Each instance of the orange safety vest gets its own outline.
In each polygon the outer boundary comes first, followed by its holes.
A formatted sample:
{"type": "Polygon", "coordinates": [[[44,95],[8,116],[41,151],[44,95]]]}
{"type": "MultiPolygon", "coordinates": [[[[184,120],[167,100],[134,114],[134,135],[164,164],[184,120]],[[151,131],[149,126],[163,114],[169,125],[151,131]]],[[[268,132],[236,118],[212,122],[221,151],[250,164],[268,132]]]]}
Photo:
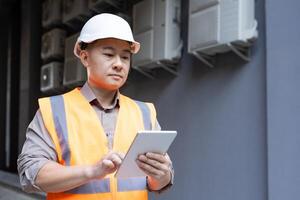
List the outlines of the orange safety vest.
{"type": "MultiPolygon", "coordinates": [[[[81,93],[79,89],[75,89],[62,95],[55,96],[39,99],[39,104],[44,123],[54,143],[57,153],[59,163],[66,166],[81,165],[89,165],[97,162],[109,151],[107,138],[96,113],[89,103],[81,93]]],[[[71,190],[60,193],[47,193],[47,199],[93,200],[148,200],[148,195],[146,177],[122,179],[117,180],[112,173],[103,179],[95,180],[71,190]]],[[[120,104],[113,144],[113,150],[116,151],[126,153],[137,132],[141,130],[151,130],[156,121],[156,112],[153,104],[133,100],[120,94],[119,104],[120,104]]]]}

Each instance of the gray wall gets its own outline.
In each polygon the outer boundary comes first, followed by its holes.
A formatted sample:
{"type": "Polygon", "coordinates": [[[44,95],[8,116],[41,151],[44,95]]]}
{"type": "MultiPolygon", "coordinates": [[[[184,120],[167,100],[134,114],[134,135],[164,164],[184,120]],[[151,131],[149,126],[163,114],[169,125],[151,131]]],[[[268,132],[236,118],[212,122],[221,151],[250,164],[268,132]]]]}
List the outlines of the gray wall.
{"type": "Polygon", "coordinates": [[[299,158],[300,146],[300,66],[299,61],[300,49],[300,25],[299,21],[300,17],[300,2],[296,0],[289,0],[285,1],[275,0],[266,0],[267,50],[267,107],[268,113],[267,117],[268,131],[269,185],[269,200],[287,200],[300,198],[300,160],[299,158]]]}
{"type": "Polygon", "coordinates": [[[256,15],[259,25],[259,39],[255,43],[251,62],[245,63],[231,53],[217,57],[217,68],[209,69],[192,56],[186,53],[187,42],[187,1],[183,1],[182,14],[182,25],[184,45],[185,49],[179,66],[177,78],[161,71],[155,80],[136,79],[130,82],[124,89],[125,93],[135,98],[154,102],[158,111],[158,118],[163,129],[177,129],[179,134],[169,152],[173,160],[175,171],[175,184],[171,190],[154,199],[188,200],[192,199],[209,200],[267,200],[267,152],[266,129],[266,70],[264,1],[256,1],[256,15]]]}

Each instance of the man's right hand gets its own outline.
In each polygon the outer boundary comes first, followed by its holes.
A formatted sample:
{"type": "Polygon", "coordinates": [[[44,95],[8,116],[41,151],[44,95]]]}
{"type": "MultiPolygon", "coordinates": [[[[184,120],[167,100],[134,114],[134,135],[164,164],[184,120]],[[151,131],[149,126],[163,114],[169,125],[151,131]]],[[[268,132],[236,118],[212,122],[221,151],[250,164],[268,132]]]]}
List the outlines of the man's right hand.
{"type": "Polygon", "coordinates": [[[114,152],[112,151],[107,154],[99,161],[95,164],[86,166],[64,166],[58,163],[51,161],[47,162],[40,170],[37,175],[36,179],[35,184],[39,187],[45,192],[50,192],[54,193],[59,192],[63,192],[77,187],[88,182],[93,179],[101,179],[105,177],[105,176],[114,172],[118,169],[122,162],[124,155],[121,153],[114,152]]]}
{"type": "Polygon", "coordinates": [[[92,179],[99,178],[101,179],[105,177],[105,176],[114,172],[118,169],[121,164],[123,159],[124,159],[124,155],[125,154],[112,151],[111,151],[102,158],[99,162],[87,169],[88,170],[87,173],[88,177],[92,179]]]}

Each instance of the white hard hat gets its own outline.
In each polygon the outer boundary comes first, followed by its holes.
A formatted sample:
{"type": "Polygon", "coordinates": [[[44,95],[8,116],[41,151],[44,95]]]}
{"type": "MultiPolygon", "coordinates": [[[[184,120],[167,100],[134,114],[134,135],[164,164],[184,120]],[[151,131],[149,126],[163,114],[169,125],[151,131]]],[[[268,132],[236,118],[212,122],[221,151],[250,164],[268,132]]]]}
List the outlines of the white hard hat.
{"type": "Polygon", "coordinates": [[[99,39],[114,38],[131,42],[131,52],[134,54],[138,52],[140,48],[140,43],[135,41],[133,37],[132,31],[128,22],[119,16],[107,13],[103,13],[94,16],[87,21],[83,27],[77,40],[74,47],[74,53],[78,58],[81,50],[79,46],[80,42],[89,43],[99,39]]]}

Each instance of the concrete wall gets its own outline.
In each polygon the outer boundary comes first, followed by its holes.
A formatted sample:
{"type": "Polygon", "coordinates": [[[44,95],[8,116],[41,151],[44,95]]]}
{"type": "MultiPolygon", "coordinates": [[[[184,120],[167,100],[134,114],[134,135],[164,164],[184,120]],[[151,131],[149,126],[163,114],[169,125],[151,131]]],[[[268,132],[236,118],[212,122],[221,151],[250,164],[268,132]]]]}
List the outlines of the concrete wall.
{"type": "Polygon", "coordinates": [[[267,200],[267,151],[266,128],[266,70],[264,1],[256,1],[256,16],[259,26],[259,38],[252,50],[252,61],[248,63],[243,62],[237,57],[230,53],[217,57],[217,68],[209,69],[194,57],[187,54],[187,14],[188,8],[187,1],[182,1],[182,22],[184,46],[184,52],[179,66],[177,78],[161,71],[155,80],[145,80],[145,78],[137,78],[129,83],[124,89],[125,93],[135,98],[154,102],[158,111],[158,118],[163,129],[177,129],[179,134],[169,152],[173,160],[176,173],[175,184],[170,191],[153,198],[157,199],[188,200],[192,199],[207,200],[267,200]]]}

